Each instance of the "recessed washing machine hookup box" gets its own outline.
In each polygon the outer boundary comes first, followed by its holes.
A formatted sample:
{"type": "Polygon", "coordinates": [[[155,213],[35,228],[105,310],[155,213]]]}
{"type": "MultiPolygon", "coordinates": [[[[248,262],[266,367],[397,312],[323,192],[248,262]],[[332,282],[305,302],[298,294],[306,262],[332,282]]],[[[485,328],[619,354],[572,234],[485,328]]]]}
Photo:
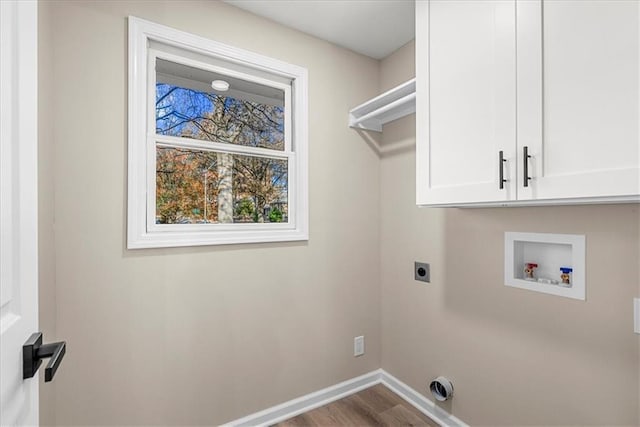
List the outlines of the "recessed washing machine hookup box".
{"type": "Polygon", "coordinates": [[[537,233],[505,232],[505,259],[504,263],[505,285],[522,289],[581,300],[586,300],[586,278],[585,235],[537,233]]]}

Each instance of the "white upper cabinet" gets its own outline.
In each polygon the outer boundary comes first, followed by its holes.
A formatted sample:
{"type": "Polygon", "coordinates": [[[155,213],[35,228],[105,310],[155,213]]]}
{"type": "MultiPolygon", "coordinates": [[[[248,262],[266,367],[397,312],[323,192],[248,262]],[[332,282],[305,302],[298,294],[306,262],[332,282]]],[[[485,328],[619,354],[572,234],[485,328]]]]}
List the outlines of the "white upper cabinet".
{"type": "Polygon", "coordinates": [[[639,28],[640,2],[635,0],[578,1],[574,0],[460,1],[433,0],[416,2],[417,126],[417,203],[423,205],[481,205],[610,202],[637,201],[640,193],[640,110],[639,28]],[[501,151],[505,161],[498,162],[501,151]],[[501,171],[506,182],[500,182],[501,171]]]}
{"type": "Polygon", "coordinates": [[[417,166],[418,188],[418,202],[422,204],[446,204],[464,201],[473,202],[505,201],[515,197],[514,175],[515,171],[516,103],[516,75],[515,1],[452,1],[434,0],[416,2],[416,38],[417,42],[416,61],[417,166]],[[506,182],[500,186],[500,172],[501,168],[506,182]],[[501,150],[506,161],[500,163],[499,154],[501,150]]]}
{"type": "Polygon", "coordinates": [[[518,1],[518,142],[521,147],[519,160],[523,161],[522,151],[526,145],[532,157],[529,162],[529,187],[519,186],[518,199],[544,199],[633,196],[639,194],[639,101],[640,97],[639,36],[640,2],[625,0],[578,1],[572,0],[534,1],[518,1]]]}

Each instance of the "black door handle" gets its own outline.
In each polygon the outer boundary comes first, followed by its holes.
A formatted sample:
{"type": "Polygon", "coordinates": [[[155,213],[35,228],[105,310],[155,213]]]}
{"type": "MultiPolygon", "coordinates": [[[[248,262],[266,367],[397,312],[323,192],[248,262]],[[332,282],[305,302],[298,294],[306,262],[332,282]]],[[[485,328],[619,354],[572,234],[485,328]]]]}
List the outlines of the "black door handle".
{"type": "Polygon", "coordinates": [[[42,363],[42,359],[46,358],[50,358],[45,370],[45,382],[50,382],[53,378],[66,352],[66,343],[65,341],[48,344],[42,344],[43,337],[41,331],[31,335],[23,346],[23,379],[25,379],[33,377],[42,363]]]}

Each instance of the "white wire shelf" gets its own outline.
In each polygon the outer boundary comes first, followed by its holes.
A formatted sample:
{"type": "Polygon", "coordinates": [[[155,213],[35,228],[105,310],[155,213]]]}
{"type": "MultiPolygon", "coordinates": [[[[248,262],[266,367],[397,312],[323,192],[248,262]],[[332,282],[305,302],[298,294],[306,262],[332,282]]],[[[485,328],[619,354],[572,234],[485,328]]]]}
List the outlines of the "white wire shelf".
{"type": "Polygon", "coordinates": [[[406,82],[354,108],[349,111],[349,126],[352,128],[382,132],[382,126],[387,123],[415,112],[415,103],[416,91],[415,78],[406,82]]]}

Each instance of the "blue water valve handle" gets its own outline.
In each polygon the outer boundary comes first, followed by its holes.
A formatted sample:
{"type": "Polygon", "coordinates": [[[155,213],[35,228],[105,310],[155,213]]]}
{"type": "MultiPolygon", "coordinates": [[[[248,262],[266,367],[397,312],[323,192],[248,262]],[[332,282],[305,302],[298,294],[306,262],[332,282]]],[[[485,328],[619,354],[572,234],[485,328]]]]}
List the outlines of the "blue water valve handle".
{"type": "Polygon", "coordinates": [[[560,267],[561,272],[565,274],[573,273],[572,272],[572,268],[566,267],[560,267]]]}

